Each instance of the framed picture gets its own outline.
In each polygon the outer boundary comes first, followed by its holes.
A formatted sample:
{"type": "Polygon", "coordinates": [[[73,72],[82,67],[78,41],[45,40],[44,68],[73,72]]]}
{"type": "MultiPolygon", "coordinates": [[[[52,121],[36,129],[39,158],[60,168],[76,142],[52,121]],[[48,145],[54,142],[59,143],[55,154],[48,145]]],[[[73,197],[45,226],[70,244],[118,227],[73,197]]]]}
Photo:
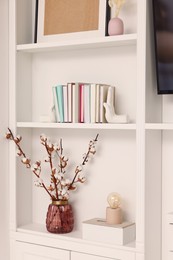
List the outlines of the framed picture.
{"type": "Polygon", "coordinates": [[[107,35],[107,23],[109,10],[107,0],[36,0],[35,30],[35,42],[55,42],[61,40],[76,39],[80,39],[94,37],[99,37],[107,35]]]}

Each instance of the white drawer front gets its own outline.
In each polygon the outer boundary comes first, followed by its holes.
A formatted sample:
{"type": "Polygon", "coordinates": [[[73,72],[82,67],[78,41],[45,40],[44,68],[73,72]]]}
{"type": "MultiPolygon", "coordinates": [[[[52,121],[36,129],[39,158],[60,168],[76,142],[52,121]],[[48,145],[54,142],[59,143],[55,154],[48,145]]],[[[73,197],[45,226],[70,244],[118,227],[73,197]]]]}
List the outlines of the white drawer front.
{"type": "MultiPolygon", "coordinates": [[[[122,258],[124,257],[120,258],[119,257],[117,258],[110,258],[99,256],[92,255],[80,253],[75,252],[71,252],[71,260],[125,260],[128,258],[122,258]]],[[[127,259],[131,260],[135,260],[135,257],[133,253],[129,253],[129,258],[127,259]]]]}
{"type": "Polygon", "coordinates": [[[173,251],[173,223],[170,223],[168,229],[168,249],[173,251]]]}
{"type": "Polygon", "coordinates": [[[170,252],[168,252],[168,259],[166,260],[172,260],[173,258],[173,250],[170,252]]]}
{"type": "Polygon", "coordinates": [[[63,250],[47,247],[31,244],[20,242],[16,242],[15,252],[16,252],[15,256],[15,260],[70,260],[70,255],[69,251],[63,250]]]}

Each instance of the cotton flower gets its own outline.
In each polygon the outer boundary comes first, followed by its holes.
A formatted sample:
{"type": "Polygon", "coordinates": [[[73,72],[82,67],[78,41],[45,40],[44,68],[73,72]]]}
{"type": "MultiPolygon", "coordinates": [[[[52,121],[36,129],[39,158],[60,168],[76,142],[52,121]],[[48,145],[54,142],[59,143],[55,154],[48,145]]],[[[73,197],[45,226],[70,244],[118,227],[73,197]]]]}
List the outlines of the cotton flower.
{"type": "Polygon", "coordinates": [[[60,149],[60,147],[56,142],[53,146],[54,151],[59,151],[60,149]]]}
{"type": "Polygon", "coordinates": [[[78,188],[77,187],[74,183],[73,185],[70,185],[68,189],[74,191],[78,188]]]}
{"type": "Polygon", "coordinates": [[[31,170],[33,171],[38,169],[38,165],[35,163],[31,165],[31,170]]]}
{"type": "Polygon", "coordinates": [[[18,148],[16,151],[16,156],[19,156],[19,158],[22,154],[20,150],[18,148]]]}
{"type": "Polygon", "coordinates": [[[16,138],[17,139],[20,141],[22,140],[22,137],[19,135],[17,135],[16,138]]]}
{"type": "Polygon", "coordinates": [[[11,133],[7,132],[5,135],[6,140],[7,139],[11,139],[12,141],[12,137],[11,133]]]}
{"type": "Polygon", "coordinates": [[[70,179],[66,179],[65,182],[66,185],[69,185],[71,183],[70,179]]]}
{"type": "Polygon", "coordinates": [[[69,198],[69,194],[67,192],[63,197],[64,200],[68,200],[69,198]]]}
{"type": "Polygon", "coordinates": [[[67,162],[69,160],[68,157],[64,156],[63,159],[63,160],[67,162]]]}
{"type": "Polygon", "coordinates": [[[38,181],[34,181],[34,185],[37,187],[40,187],[40,183],[38,181]]]}
{"type": "Polygon", "coordinates": [[[51,142],[47,142],[47,147],[51,149],[52,149],[53,145],[51,142]]]}
{"type": "Polygon", "coordinates": [[[26,164],[30,164],[30,159],[29,159],[25,157],[21,159],[22,163],[26,164]]]}
{"type": "Polygon", "coordinates": [[[39,183],[42,184],[44,183],[43,179],[39,178],[39,183]]]}
{"type": "Polygon", "coordinates": [[[87,178],[78,176],[78,181],[82,183],[83,183],[87,180],[85,179],[87,178]]]}
{"type": "Polygon", "coordinates": [[[41,141],[46,142],[47,138],[45,134],[41,134],[40,137],[41,141]]]}
{"type": "Polygon", "coordinates": [[[62,196],[66,194],[67,190],[67,188],[65,186],[62,190],[61,195],[62,193],[62,196]]]}
{"type": "Polygon", "coordinates": [[[62,180],[61,183],[62,186],[65,186],[66,185],[66,181],[64,180],[62,180]]]}
{"type": "Polygon", "coordinates": [[[79,171],[82,171],[83,167],[81,164],[78,166],[77,167],[79,171]]]}
{"type": "Polygon", "coordinates": [[[41,161],[38,160],[34,163],[39,167],[41,165],[41,161]]]}
{"type": "Polygon", "coordinates": [[[44,158],[45,163],[46,162],[49,162],[50,161],[50,157],[48,156],[44,158]]]}
{"type": "Polygon", "coordinates": [[[63,177],[63,173],[57,172],[56,173],[54,176],[57,180],[61,181],[63,177]]]}

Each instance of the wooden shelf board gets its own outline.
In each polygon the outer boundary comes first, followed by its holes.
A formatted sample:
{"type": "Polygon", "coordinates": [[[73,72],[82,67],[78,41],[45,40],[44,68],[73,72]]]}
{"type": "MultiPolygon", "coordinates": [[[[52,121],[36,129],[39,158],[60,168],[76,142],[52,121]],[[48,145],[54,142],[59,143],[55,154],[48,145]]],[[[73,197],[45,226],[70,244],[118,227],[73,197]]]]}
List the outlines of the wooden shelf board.
{"type": "Polygon", "coordinates": [[[17,45],[17,51],[20,52],[28,52],[32,53],[37,52],[42,52],[60,50],[67,50],[76,49],[76,50],[80,49],[93,48],[106,47],[110,47],[128,45],[136,45],[137,39],[137,34],[124,34],[126,35],[122,35],[105,37],[99,38],[101,37],[95,38],[85,39],[66,41],[55,42],[45,43],[25,44],[23,44],[17,45]]]}
{"type": "Polygon", "coordinates": [[[100,129],[117,130],[135,130],[136,128],[136,124],[131,123],[125,124],[116,124],[102,123],[104,124],[98,123],[76,123],[48,123],[30,122],[18,122],[17,125],[18,128],[55,128],[68,129],[100,129]]]}

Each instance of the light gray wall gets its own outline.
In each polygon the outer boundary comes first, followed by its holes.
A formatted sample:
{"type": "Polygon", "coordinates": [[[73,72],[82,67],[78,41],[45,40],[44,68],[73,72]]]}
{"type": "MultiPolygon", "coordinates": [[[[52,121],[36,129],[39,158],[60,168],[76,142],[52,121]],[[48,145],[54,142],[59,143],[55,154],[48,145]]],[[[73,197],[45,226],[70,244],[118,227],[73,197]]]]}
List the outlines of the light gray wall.
{"type": "Polygon", "coordinates": [[[0,0],[0,259],[5,260],[9,260],[9,233],[8,218],[9,214],[8,197],[9,192],[8,179],[8,144],[4,137],[4,132],[5,134],[8,124],[8,0],[0,0]]]}

